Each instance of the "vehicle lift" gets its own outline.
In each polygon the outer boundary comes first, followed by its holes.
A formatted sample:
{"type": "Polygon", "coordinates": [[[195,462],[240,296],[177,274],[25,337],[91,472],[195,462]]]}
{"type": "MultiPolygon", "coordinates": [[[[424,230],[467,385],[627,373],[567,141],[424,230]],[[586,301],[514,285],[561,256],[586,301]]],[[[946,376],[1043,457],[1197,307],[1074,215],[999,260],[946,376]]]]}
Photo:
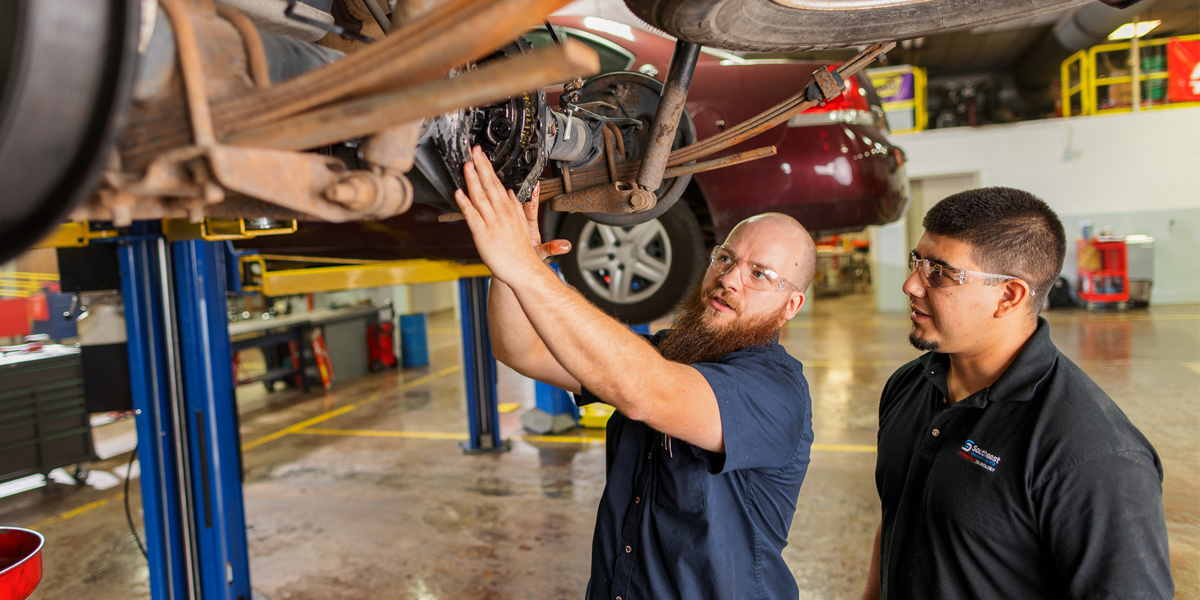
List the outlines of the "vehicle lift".
{"type": "MultiPolygon", "coordinates": [[[[241,447],[226,304],[226,292],[241,290],[241,262],[227,242],[210,239],[178,239],[170,222],[135,222],[128,230],[93,231],[85,224],[66,224],[42,246],[76,246],[91,243],[117,243],[127,331],[131,385],[141,467],[141,485],[151,596],[156,599],[252,600],[243,495],[241,447]]],[[[425,261],[406,261],[368,266],[379,285],[459,280],[469,436],[462,449],[469,454],[509,450],[508,441],[500,439],[495,364],[488,337],[486,303],[489,274],[483,266],[425,261]]],[[[299,269],[292,279],[284,275],[272,281],[277,288],[310,277],[299,269]]]]}

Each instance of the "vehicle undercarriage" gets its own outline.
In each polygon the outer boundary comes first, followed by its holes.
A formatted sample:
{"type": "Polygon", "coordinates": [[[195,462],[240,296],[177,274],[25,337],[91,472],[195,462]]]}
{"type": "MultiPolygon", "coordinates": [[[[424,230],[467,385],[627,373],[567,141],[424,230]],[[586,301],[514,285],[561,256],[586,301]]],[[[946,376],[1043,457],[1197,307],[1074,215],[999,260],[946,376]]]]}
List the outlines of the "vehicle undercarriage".
{"type": "Polygon", "coordinates": [[[538,182],[550,210],[584,213],[601,224],[631,226],[654,219],[677,201],[692,174],[771,155],[773,147],[709,158],[841,93],[845,80],[883,54],[895,39],[926,31],[961,28],[1060,7],[1076,0],[980,2],[961,0],[627,0],[636,15],[680,38],[664,82],[636,73],[609,74],[584,81],[600,69],[594,51],[571,39],[535,51],[516,39],[564,4],[566,0],[335,0],[328,11],[294,0],[95,0],[3,0],[0,11],[11,30],[0,32],[0,174],[0,261],[31,245],[64,219],[127,225],[134,220],[181,219],[208,226],[233,219],[243,234],[285,230],[295,221],[379,220],[404,212],[416,201],[454,211],[452,196],[471,146],[482,145],[508,186],[525,202],[538,182]],[[860,45],[862,53],[834,70],[819,69],[813,81],[781,82],[800,91],[758,116],[698,142],[683,105],[701,44],[753,51],[860,45]],[[543,87],[568,81],[557,107],[549,105],[543,87]],[[775,20],[755,41],[745,31],[765,15],[775,20]]]}

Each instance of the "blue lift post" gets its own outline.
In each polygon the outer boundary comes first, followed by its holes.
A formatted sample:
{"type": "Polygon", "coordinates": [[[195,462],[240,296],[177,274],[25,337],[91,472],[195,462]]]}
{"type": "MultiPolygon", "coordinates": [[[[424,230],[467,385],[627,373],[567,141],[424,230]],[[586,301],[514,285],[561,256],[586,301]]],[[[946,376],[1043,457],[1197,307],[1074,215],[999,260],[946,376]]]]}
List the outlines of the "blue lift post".
{"type": "Polygon", "coordinates": [[[226,314],[225,250],[219,242],[193,241],[166,243],[157,223],[135,223],[131,236],[118,239],[128,336],[129,360],[142,470],[141,480],[152,598],[249,600],[251,594],[242,492],[239,437],[226,314]]]}
{"type": "Polygon", "coordinates": [[[511,450],[511,442],[500,439],[496,378],[496,362],[491,350],[487,317],[487,296],[490,277],[470,277],[459,279],[462,329],[463,363],[469,430],[469,442],[462,447],[465,453],[480,453],[503,452],[511,450]]]}
{"type": "MultiPolygon", "coordinates": [[[[525,412],[521,417],[522,427],[536,434],[556,434],[566,432],[578,426],[580,417],[579,408],[575,403],[572,394],[554,386],[535,380],[535,408],[525,412]]],[[[636,333],[650,335],[650,324],[629,326],[636,333]]]]}

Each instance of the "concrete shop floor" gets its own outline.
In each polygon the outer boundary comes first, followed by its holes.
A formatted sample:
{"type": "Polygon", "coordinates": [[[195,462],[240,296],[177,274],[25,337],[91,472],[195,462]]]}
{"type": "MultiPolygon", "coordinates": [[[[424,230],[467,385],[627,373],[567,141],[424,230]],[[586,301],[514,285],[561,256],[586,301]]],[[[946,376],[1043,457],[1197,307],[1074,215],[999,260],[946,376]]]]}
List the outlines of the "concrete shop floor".
{"type": "MultiPolygon", "coordinates": [[[[457,448],[466,428],[457,324],[448,313],[430,319],[431,368],[377,374],[335,384],[331,393],[264,392],[261,385],[239,389],[246,472],[245,499],[253,586],[273,599],[289,599],[581,598],[587,578],[595,511],[604,481],[603,432],[579,431],[553,438],[524,436],[517,416],[534,404],[532,382],[501,368],[500,402],[521,404],[519,410],[501,415],[504,436],[514,441],[507,454],[466,456],[457,448]],[[351,405],[355,408],[328,418],[331,412],[351,405]]],[[[813,315],[796,318],[783,333],[785,347],[804,362],[813,395],[816,446],[784,555],[805,598],[859,598],[878,515],[878,503],[873,480],[877,401],[883,383],[896,368],[919,353],[908,346],[906,314],[874,314],[867,297],[819,298],[813,315]]],[[[1179,598],[1200,598],[1200,305],[1094,314],[1073,310],[1047,312],[1055,342],[1108,392],[1157,448],[1165,466],[1164,499],[1169,523],[1172,563],[1179,598]]],[[[34,599],[84,598],[106,600],[149,597],[147,571],[125,524],[120,483],[128,453],[96,463],[89,486],[57,484],[0,499],[0,524],[36,527],[47,535],[46,574],[34,599]]],[[[139,530],[140,490],[135,480],[130,495],[139,530]]],[[[97,436],[122,439],[128,433],[103,433],[97,436]]],[[[129,427],[128,419],[107,427],[129,427]]]]}

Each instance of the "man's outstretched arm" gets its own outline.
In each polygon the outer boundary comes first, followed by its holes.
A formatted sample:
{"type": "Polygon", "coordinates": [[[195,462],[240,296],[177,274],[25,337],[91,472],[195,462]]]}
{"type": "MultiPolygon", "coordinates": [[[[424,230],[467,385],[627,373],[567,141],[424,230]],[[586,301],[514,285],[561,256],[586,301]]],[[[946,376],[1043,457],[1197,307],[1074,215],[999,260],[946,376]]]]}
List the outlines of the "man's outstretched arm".
{"type": "Polygon", "coordinates": [[[706,379],[695,368],[664,360],[650,344],[586,301],[581,295],[561,282],[529,244],[527,226],[519,204],[503,189],[485,155],[476,149],[473,162],[464,168],[469,194],[458,191],[455,196],[470,227],[481,256],[499,282],[507,284],[535,332],[564,370],[584,387],[622,411],[626,416],[710,451],[724,452],[724,439],[716,398],[706,379]]]}
{"type": "Polygon", "coordinates": [[[573,393],[581,393],[581,383],[565,369],[551,353],[524,313],[512,289],[500,280],[493,278],[489,291],[488,308],[489,330],[496,359],[524,376],[550,384],[573,393]]]}
{"type": "MultiPolygon", "coordinates": [[[[527,318],[511,288],[497,278],[493,278],[489,289],[488,308],[489,331],[492,342],[492,349],[496,359],[523,375],[578,394],[581,384],[563,368],[550,352],[527,318]]],[[[564,240],[555,240],[542,244],[538,224],[539,188],[535,187],[531,200],[522,206],[530,238],[530,244],[539,258],[544,259],[550,256],[564,254],[570,250],[570,243],[564,240]]],[[[512,201],[517,202],[515,196],[509,191],[512,201]]]]}

